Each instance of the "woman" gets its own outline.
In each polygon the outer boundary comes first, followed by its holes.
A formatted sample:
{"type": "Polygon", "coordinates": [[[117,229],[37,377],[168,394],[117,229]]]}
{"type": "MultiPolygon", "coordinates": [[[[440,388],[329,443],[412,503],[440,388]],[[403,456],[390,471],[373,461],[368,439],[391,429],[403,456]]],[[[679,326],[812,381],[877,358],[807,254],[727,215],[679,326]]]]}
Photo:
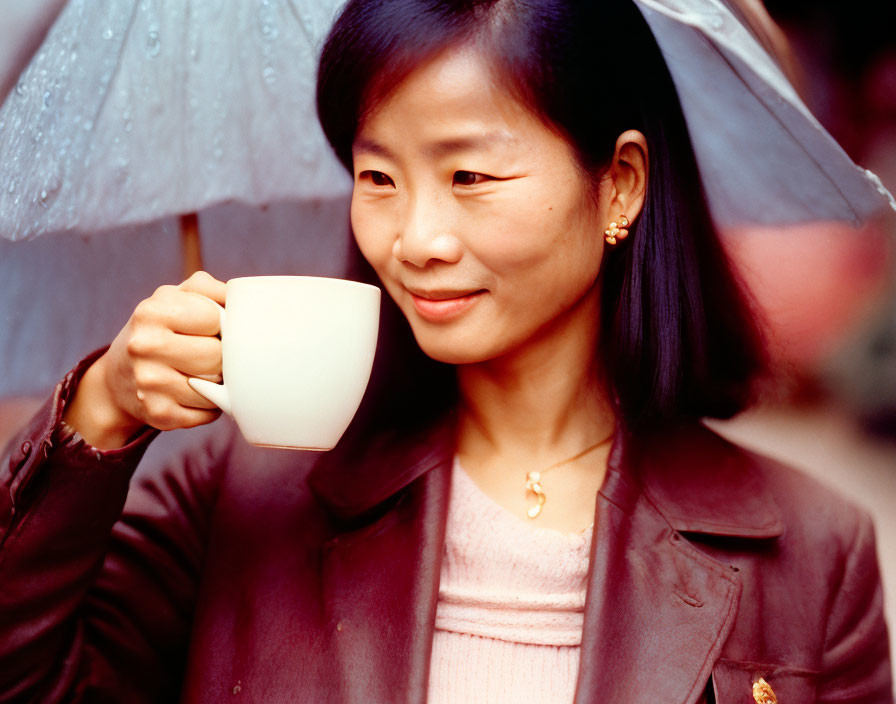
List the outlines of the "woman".
{"type": "Polygon", "coordinates": [[[696,422],[702,416],[727,417],[744,407],[761,361],[755,330],[713,231],[675,91],[652,37],[634,6],[627,3],[359,1],[346,6],[323,51],[318,87],[320,120],[338,156],[355,177],[351,224],[363,259],[391,296],[373,383],[357,418],[337,448],[321,458],[250,448],[227,428],[204,447],[162,468],[146,468],[128,491],[130,476],[156,430],[208,423],[217,413],[185,384],[187,375],[220,373],[217,312],[205,297],[225,304],[223,284],[204,274],[160,290],[140,305],[110,348],[81,362],[11,449],[0,573],[3,605],[0,623],[0,701],[296,701],[409,702],[432,701],[727,702],[890,701],[889,664],[872,530],[868,517],[802,476],[726,443],[696,422]]]}

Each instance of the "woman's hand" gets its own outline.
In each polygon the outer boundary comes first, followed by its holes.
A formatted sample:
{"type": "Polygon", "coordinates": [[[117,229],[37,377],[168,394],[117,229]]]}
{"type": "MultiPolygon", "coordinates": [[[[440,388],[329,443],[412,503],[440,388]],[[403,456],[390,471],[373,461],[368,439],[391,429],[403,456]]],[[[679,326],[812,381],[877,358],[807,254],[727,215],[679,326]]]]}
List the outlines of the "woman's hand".
{"type": "Polygon", "coordinates": [[[147,425],[163,430],[192,427],[212,422],[221,412],[188,385],[187,377],[200,375],[220,377],[222,365],[219,310],[208,299],[223,305],[225,301],[225,284],[204,272],[198,272],[178,286],[160,286],[151,297],[140,302],[128,322],[105,353],[87,370],[63,419],[81,434],[88,443],[102,450],[120,447],[142,426],[147,425]]]}

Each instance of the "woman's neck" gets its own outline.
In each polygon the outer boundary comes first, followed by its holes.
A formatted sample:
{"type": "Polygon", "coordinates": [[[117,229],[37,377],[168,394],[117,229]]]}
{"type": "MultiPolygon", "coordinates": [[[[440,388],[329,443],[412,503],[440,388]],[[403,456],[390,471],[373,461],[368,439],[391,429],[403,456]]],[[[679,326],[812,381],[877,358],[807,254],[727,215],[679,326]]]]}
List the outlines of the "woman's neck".
{"type": "Polygon", "coordinates": [[[462,455],[500,455],[510,459],[515,457],[528,458],[527,464],[550,463],[571,455],[609,435],[614,428],[614,415],[596,368],[596,333],[580,329],[530,342],[523,349],[481,364],[465,365],[458,368],[460,395],[459,451],[462,455]]]}

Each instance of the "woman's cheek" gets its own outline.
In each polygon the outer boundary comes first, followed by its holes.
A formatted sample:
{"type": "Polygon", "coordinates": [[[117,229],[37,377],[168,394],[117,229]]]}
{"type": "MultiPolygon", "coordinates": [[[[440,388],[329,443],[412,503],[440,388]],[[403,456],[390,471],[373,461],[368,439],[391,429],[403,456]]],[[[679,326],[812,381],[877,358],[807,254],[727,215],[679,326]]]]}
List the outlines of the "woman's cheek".
{"type": "Polygon", "coordinates": [[[383,226],[364,204],[358,204],[353,200],[351,208],[351,221],[352,231],[359,249],[366,260],[380,273],[379,267],[385,262],[384,253],[388,253],[390,248],[383,234],[383,226]]]}

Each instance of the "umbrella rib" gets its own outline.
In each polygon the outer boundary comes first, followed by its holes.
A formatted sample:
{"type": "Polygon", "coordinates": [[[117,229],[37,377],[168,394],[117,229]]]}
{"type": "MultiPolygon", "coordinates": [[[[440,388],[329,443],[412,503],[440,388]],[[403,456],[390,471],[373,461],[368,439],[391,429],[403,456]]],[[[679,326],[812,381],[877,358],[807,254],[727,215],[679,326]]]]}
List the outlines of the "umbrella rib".
{"type": "Polygon", "coordinates": [[[296,7],[293,0],[287,0],[286,4],[298,23],[298,24],[313,50],[316,42],[310,31],[307,27],[296,7]]]}
{"type": "Polygon", "coordinates": [[[94,116],[94,128],[98,123],[98,119],[108,99],[110,93],[110,89],[121,69],[122,63],[122,56],[137,15],[138,3],[134,2],[132,13],[122,39],[118,53],[118,59],[113,73],[106,87],[94,116]]]}

